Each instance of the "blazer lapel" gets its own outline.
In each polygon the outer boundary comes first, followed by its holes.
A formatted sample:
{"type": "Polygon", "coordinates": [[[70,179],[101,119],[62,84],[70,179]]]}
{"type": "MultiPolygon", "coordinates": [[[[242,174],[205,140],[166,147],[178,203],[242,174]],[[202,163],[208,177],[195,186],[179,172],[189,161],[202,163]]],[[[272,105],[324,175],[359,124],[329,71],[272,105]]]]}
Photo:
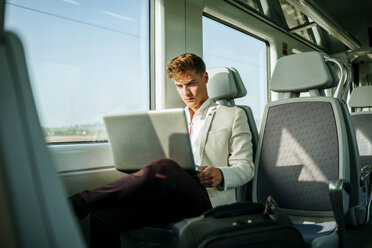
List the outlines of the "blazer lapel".
{"type": "Polygon", "coordinates": [[[203,131],[201,134],[199,152],[201,160],[202,161],[203,159],[204,151],[207,135],[209,131],[211,123],[212,120],[215,114],[217,108],[216,104],[212,103],[208,110],[205,119],[206,117],[205,124],[204,122],[205,128],[204,126],[203,131]]]}

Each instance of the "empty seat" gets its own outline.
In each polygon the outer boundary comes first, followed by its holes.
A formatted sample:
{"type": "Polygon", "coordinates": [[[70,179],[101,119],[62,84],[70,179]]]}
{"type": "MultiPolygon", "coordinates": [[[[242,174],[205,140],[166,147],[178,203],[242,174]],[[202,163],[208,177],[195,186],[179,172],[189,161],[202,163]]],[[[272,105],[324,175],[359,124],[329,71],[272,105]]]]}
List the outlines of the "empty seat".
{"type": "MultiPolygon", "coordinates": [[[[0,195],[1,211],[6,216],[6,220],[1,219],[1,227],[2,233],[0,238],[2,247],[85,247],[83,241],[67,201],[63,186],[55,170],[47,149],[35,106],[27,70],[23,48],[21,42],[14,34],[3,31],[3,8],[0,8],[0,62],[0,72],[1,76],[0,91],[0,113],[1,117],[0,134],[0,186],[2,191],[0,195]],[[2,210],[6,206],[5,214],[2,210]]],[[[4,1],[0,1],[0,6],[4,7],[4,1]]]]}
{"type": "Polygon", "coordinates": [[[362,165],[372,165],[372,112],[370,108],[372,108],[372,86],[365,86],[356,88],[352,91],[349,102],[349,106],[353,108],[357,109],[357,111],[351,113],[351,118],[355,129],[357,142],[358,145],[361,162],[362,165]],[[364,107],[369,109],[367,111],[363,111],[364,107]]]}
{"type": "Polygon", "coordinates": [[[335,87],[337,83],[322,55],[316,52],[310,52],[283,57],[278,60],[270,83],[271,90],[284,94],[287,98],[266,104],[255,161],[256,173],[253,184],[253,201],[264,202],[267,196],[272,195],[283,211],[288,214],[301,232],[308,247],[338,247],[339,243],[345,238],[345,229],[349,227],[355,228],[365,223],[367,206],[359,206],[361,188],[359,184],[360,178],[360,166],[357,159],[358,156],[351,133],[352,128],[348,119],[342,101],[332,97],[324,97],[323,89],[335,87]],[[300,92],[310,92],[310,97],[299,98],[300,92]]]}

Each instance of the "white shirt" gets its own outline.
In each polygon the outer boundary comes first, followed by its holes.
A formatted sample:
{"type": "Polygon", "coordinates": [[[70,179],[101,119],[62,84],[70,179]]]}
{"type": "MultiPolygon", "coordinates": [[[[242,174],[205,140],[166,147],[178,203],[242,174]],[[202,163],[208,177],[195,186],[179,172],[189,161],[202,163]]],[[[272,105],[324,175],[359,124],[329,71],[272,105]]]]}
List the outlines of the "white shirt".
{"type": "Polygon", "coordinates": [[[208,98],[200,107],[196,112],[193,117],[192,121],[190,121],[190,118],[191,120],[189,108],[187,106],[185,109],[186,116],[189,128],[190,137],[192,149],[193,151],[194,161],[196,165],[200,165],[201,163],[201,156],[199,146],[200,148],[201,137],[201,133],[204,128],[205,124],[206,116],[208,109],[212,101],[208,98]]]}

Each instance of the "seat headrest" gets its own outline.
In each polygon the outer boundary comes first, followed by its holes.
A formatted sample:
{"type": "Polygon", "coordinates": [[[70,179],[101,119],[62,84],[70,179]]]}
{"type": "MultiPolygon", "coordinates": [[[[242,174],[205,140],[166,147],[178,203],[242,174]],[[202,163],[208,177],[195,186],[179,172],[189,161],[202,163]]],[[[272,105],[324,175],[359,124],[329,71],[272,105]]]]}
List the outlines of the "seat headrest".
{"type": "Polygon", "coordinates": [[[207,88],[209,97],[210,98],[215,101],[227,99],[233,99],[245,96],[247,92],[244,85],[238,72],[235,68],[223,67],[217,67],[215,68],[211,68],[207,69],[208,74],[209,76],[209,80],[207,84],[207,88]]]}
{"type": "Polygon", "coordinates": [[[372,107],[372,86],[362,86],[364,87],[360,87],[354,88],[350,96],[349,103],[348,103],[350,107],[363,108],[365,108],[372,107]]]}
{"type": "Polygon", "coordinates": [[[337,86],[337,80],[334,79],[326,62],[322,54],[318,52],[305,52],[307,53],[294,54],[280,58],[277,62],[270,82],[270,89],[276,92],[300,92],[315,89],[322,89],[331,88],[337,86]]]}
{"type": "Polygon", "coordinates": [[[234,99],[239,98],[246,96],[247,92],[247,91],[241,78],[239,73],[235,68],[231,67],[229,67],[233,74],[235,84],[237,89],[237,93],[234,99]]]}

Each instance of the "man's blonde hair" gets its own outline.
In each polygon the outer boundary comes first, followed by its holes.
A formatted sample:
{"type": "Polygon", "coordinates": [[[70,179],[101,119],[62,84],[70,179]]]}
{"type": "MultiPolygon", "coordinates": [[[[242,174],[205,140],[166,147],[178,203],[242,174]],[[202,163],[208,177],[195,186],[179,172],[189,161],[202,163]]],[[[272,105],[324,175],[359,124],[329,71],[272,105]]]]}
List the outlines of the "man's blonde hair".
{"type": "Polygon", "coordinates": [[[176,79],[184,73],[188,71],[195,71],[198,75],[203,75],[206,70],[205,64],[201,57],[191,53],[186,53],[178,56],[169,61],[167,65],[167,71],[168,77],[172,79],[176,79]]]}

